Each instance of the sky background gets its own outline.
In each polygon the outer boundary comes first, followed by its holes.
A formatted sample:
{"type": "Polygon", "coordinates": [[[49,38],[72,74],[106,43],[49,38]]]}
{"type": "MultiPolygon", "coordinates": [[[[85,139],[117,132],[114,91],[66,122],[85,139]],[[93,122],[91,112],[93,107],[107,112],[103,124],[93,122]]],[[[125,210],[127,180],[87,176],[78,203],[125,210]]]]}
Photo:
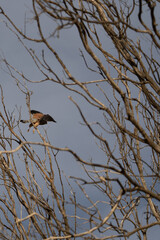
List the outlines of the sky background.
{"type": "MultiPolygon", "coordinates": [[[[54,145],[64,147],[66,146],[71,148],[82,155],[86,160],[92,157],[99,158],[99,162],[102,155],[104,156],[101,151],[97,152],[97,146],[95,149],[95,141],[92,135],[89,131],[82,123],[79,112],[74,105],[69,99],[68,96],[72,96],[77,102],[81,104],[83,112],[87,117],[88,121],[95,122],[101,119],[102,115],[97,115],[95,109],[89,106],[82,98],[67,90],[61,86],[49,81],[39,84],[27,83],[27,88],[33,92],[31,99],[31,109],[37,110],[44,113],[48,113],[58,122],[55,124],[51,123],[39,128],[40,131],[47,130],[49,138],[54,145]]],[[[87,70],[83,60],[80,56],[80,47],[83,51],[83,48],[79,40],[78,35],[75,29],[69,29],[60,34],[60,38],[53,38],[54,46],[73,75],[82,81],[93,80],[99,79],[98,75],[87,70]]],[[[2,58],[4,56],[11,65],[34,81],[38,81],[42,79],[42,76],[36,68],[33,61],[17,38],[5,25],[1,19],[0,36],[1,34],[0,44],[1,48],[0,50],[2,58]]],[[[20,92],[15,82],[8,73],[4,72],[8,69],[1,63],[1,84],[3,89],[5,101],[7,108],[10,112],[14,109],[16,115],[16,105],[18,108],[22,107],[22,119],[28,119],[28,110],[26,104],[26,96],[20,92]]],[[[32,23],[32,15],[30,1],[8,1],[2,1],[1,5],[4,10],[17,25],[22,29],[24,28],[24,15],[26,14],[27,21],[32,23]]],[[[47,58],[58,74],[64,78],[62,71],[58,63],[53,57],[53,55],[46,51],[47,58]]],[[[28,126],[21,124],[20,127],[29,140],[37,141],[39,138],[38,134],[32,134],[32,130],[29,134],[27,131],[28,126]]],[[[40,55],[44,46],[32,43],[27,43],[27,47],[35,50],[37,55],[40,55]]],[[[93,67],[93,61],[88,58],[91,65],[93,67]]],[[[62,166],[67,170],[69,165],[62,166]]],[[[32,30],[26,29],[27,33],[32,30]]],[[[101,94],[99,91],[99,97],[101,94]]]]}
{"type": "MultiPolygon", "coordinates": [[[[57,124],[52,124],[44,127],[49,128],[49,134],[53,129],[53,132],[56,137],[56,142],[60,138],[59,143],[64,139],[59,136],[69,136],[68,131],[70,134],[70,131],[73,126],[73,121],[78,124],[82,130],[77,133],[80,134],[85,128],[80,126],[78,120],[79,122],[79,115],[78,111],[75,111],[75,107],[68,98],[68,96],[73,95],[68,91],[62,87],[52,83],[48,81],[42,84],[27,84],[29,90],[33,91],[33,95],[31,97],[31,108],[44,112],[49,113],[57,122],[57,124]]],[[[24,48],[13,34],[1,23],[1,54],[5,56],[9,63],[13,64],[17,69],[25,74],[30,77],[33,81],[37,81],[41,79],[41,74],[36,70],[32,60],[26,52],[24,48]]],[[[4,70],[6,69],[4,65],[2,65],[1,74],[1,83],[3,87],[5,100],[9,111],[11,111],[15,108],[16,104],[18,107],[23,106],[22,113],[23,118],[28,118],[28,111],[27,109],[25,95],[21,94],[14,81],[4,70]]],[[[63,55],[64,63],[67,58],[67,65],[74,70],[71,72],[79,72],[79,75],[88,79],[88,76],[84,72],[83,66],[77,62],[73,60],[80,55],[79,51],[76,52],[72,51],[73,43],[65,45],[67,35],[66,33],[65,38],[55,39],[55,43],[58,47],[63,55]]],[[[14,4],[9,1],[5,1],[3,8],[6,9],[6,13],[16,22],[21,23],[24,18],[24,14],[22,14],[24,8],[23,1],[15,1],[14,4]],[[15,2],[19,2],[16,5],[15,2]],[[18,8],[14,6],[18,6],[18,8]]],[[[53,56],[50,56],[54,67],[55,66],[57,72],[61,70],[53,56]]],[[[21,126],[25,130],[28,126],[21,126]]],[[[72,131],[72,134],[76,134],[76,131],[72,131]]],[[[36,45],[37,54],[39,50],[36,45]]],[[[29,46],[35,48],[34,43],[33,46],[29,46]]],[[[77,128],[73,129],[76,130],[77,128]]]]}
{"type": "MultiPolygon", "coordinates": [[[[51,115],[57,122],[56,124],[52,123],[38,128],[43,135],[45,130],[46,130],[51,143],[55,146],[60,147],[68,147],[78,153],[86,162],[92,158],[93,162],[104,163],[104,153],[98,149],[94,138],[87,128],[82,124],[82,120],[79,113],[74,104],[67,97],[72,96],[76,101],[80,103],[89,122],[94,120],[95,122],[101,119],[102,115],[97,115],[94,108],[90,107],[88,103],[78,96],[62,87],[49,81],[39,84],[27,83],[28,89],[33,92],[31,99],[31,109],[37,110],[51,115]]],[[[34,81],[38,81],[42,79],[42,76],[36,68],[33,61],[15,35],[8,29],[3,21],[5,19],[0,16],[0,48],[1,58],[5,57],[9,63],[34,81]]],[[[84,81],[97,79],[98,75],[87,70],[80,54],[79,48],[84,49],[80,43],[77,32],[75,30],[67,30],[60,34],[60,38],[54,38],[54,45],[67,66],[78,79],[84,81]]],[[[8,111],[12,112],[14,108],[16,118],[18,122],[18,113],[17,108],[21,109],[22,119],[28,119],[29,115],[26,103],[26,96],[20,92],[14,80],[7,72],[5,65],[1,62],[0,72],[1,72],[0,82],[3,88],[4,100],[8,111]]],[[[30,2],[14,0],[14,1],[6,0],[8,1],[1,1],[1,6],[8,16],[23,30],[24,24],[24,16],[27,15],[27,21],[32,22],[32,16],[30,2]]],[[[79,164],[73,159],[70,154],[66,154],[60,153],[58,160],[61,169],[67,177],[70,176],[75,176],[86,177],[86,175],[79,164]]],[[[33,134],[32,130],[28,133],[28,124],[20,124],[20,127],[25,137],[29,141],[37,142],[41,140],[38,133],[33,134]]],[[[64,78],[60,66],[50,53],[47,52],[47,58],[59,74],[64,78]]],[[[27,43],[28,48],[34,48],[37,54],[41,54],[41,50],[45,47],[32,43],[27,43]]],[[[97,196],[96,191],[90,190],[87,186],[87,190],[94,199],[104,197],[99,193],[97,196]]],[[[22,173],[23,163],[19,163],[17,166],[22,173]]],[[[26,32],[31,32],[32,29],[27,28],[26,32]]],[[[44,154],[44,150],[40,147],[40,151],[44,154]]],[[[93,64],[92,60],[90,58],[90,64],[93,64]]],[[[106,211],[104,211],[104,216],[106,215],[106,211]]],[[[74,186],[74,182],[71,180],[74,186]]],[[[69,192],[71,190],[67,188],[69,192]]],[[[80,201],[81,196],[79,196],[80,201]]]]}
{"type": "MultiPolygon", "coordinates": [[[[45,128],[47,131],[51,144],[60,147],[69,147],[79,154],[86,161],[92,158],[94,162],[104,163],[105,156],[103,152],[98,149],[94,138],[87,128],[81,124],[82,120],[78,111],[72,102],[67,97],[71,95],[81,106],[83,111],[89,122],[95,121],[100,121],[102,118],[102,114],[96,112],[94,108],[90,107],[83,99],[59,85],[56,85],[49,81],[39,84],[26,83],[29,90],[33,91],[31,98],[31,109],[37,110],[45,113],[49,113],[57,122],[56,124],[52,123],[39,128],[42,134],[45,128]]],[[[0,55],[6,58],[10,64],[28,76],[34,81],[38,81],[41,80],[42,76],[36,69],[32,59],[20,43],[15,35],[7,28],[3,22],[4,18],[0,15],[0,55]]],[[[83,60],[80,56],[80,47],[83,51],[83,47],[80,42],[76,30],[74,29],[67,30],[60,34],[60,38],[54,38],[54,47],[60,55],[67,66],[71,71],[73,75],[82,81],[99,79],[98,74],[88,71],[85,66],[83,60]]],[[[20,92],[15,82],[10,75],[6,73],[6,68],[2,62],[0,70],[0,84],[2,85],[5,102],[8,111],[12,112],[15,108],[15,117],[17,113],[16,107],[22,109],[22,119],[28,119],[28,108],[27,110],[25,95],[20,92]]],[[[34,21],[32,20],[31,1],[17,0],[0,0],[0,4],[6,13],[22,30],[24,27],[24,17],[26,13],[26,19],[29,23],[34,24],[34,21]]],[[[75,162],[71,156],[66,154],[59,158],[59,162],[61,169],[65,172],[66,176],[77,175],[85,176],[84,172],[81,170],[81,166],[75,162]]],[[[24,135],[28,141],[41,141],[37,133],[27,132],[28,125],[20,125],[24,135]]],[[[56,71],[63,78],[64,76],[59,65],[50,53],[46,52],[47,56],[47,59],[50,59],[50,63],[56,71]]],[[[43,47],[40,44],[28,43],[28,48],[33,48],[39,56],[43,47]]],[[[152,239],[156,239],[158,231],[156,227],[154,232],[152,232],[152,239]]],[[[36,35],[32,27],[31,29],[27,27],[26,32],[36,35]]],[[[91,66],[96,67],[88,56],[87,58],[91,66]]],[[[93,198],[96,198],[96,194],[92,191],[93,198]]],[[[110,43],[108,40],[106,44],[108,48],[110,43]]],[[[114,51],[113,46],[110,46],[112,51],[114,51]]],[[[43,23],[47,26],[47,21],[43,23]]],[[[105,209],[104,211],[104,217],[106,214],[105,209]]],[[[97,93],[100,97],[101,93],[97,93]]],[[[112,137],[110,137],[110,141],[112,141],[112,137]]]]}

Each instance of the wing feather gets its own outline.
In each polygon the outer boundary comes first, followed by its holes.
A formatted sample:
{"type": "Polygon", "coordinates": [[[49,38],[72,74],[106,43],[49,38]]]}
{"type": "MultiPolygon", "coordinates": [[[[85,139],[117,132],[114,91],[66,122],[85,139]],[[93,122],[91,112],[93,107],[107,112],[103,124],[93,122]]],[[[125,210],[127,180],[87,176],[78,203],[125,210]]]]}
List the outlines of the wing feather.
{"type": "Polygon", "coordinates": [[[31,114],[39,113],[43,114],[42,113],[36,110],[31,110],[31,114]]]}
{"type": "Polygon", "coordinates": [[[56,122],[49,114],[45,114],[41,119],[41,121],[51,121],[56,122]]]}

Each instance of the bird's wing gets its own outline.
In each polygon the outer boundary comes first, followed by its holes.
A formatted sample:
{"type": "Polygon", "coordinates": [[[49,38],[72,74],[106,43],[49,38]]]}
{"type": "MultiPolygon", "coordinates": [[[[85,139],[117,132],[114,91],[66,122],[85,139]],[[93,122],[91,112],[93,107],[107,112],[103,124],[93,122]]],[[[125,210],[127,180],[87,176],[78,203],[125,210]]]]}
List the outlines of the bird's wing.
{"type": "Polygon", "coordinates": [[[48,114],[47,114],[43,115],[43,117],[41,119],[41,121],[50,121],[57,122],[48,114]]]}
{"type": "Polygon", "coordinates": [[[31,112],[31,114],[39,113],[43,114],[41,112],[34,110],[29,111],[31,112]]]}

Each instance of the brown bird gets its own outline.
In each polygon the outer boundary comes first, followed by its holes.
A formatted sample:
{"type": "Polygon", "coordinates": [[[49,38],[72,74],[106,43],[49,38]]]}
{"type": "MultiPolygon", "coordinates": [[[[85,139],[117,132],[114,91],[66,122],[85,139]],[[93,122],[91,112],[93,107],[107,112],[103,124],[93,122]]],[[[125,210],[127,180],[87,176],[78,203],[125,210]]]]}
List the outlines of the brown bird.
{"type": "MultiPolygon", "coordinates": [[[[44,114],[40,112],[35,110],[31,110],[31,116],[32,114],[31,121],[29,120],[20,120],[20,122],[25,123],[26,123],[30,122],[28,131],[28,133],[30,129],[33,125],[35,128],[38,127],[39,125],[43,125],[47,124],[48,121],[51,121],[56,123],[56,121],[48,114],[44,114]]],[[[35,130],[34,128],[33,132],[33,134],[35,130]]]]}

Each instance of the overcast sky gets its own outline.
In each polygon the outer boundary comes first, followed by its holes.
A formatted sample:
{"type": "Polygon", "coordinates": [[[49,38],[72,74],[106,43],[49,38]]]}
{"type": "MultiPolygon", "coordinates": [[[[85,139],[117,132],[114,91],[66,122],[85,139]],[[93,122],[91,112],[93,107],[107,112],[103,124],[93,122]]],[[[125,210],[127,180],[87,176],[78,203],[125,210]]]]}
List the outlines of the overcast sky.
{"type": "MultiPolygon", "coordinates": [[[[68,98],[68,96],[75,96],[71,91],[71,93],[62,87],[48,81],[42,84],[27,84],[29,90],[33,91],[33,95],[31,97],[31,108],[37,110],[50,114],[57,122],[57,124],[49,124],[43,128],[48,129],[49,137],[53,140],[55,144],[59,144],[63,146],[71,146],[77,149],[79,148],[78,144],[81,142],[81,146],[84,152],[91,156],[88,152],[89,149],[93,151],[92,146],[95,142],[89,136],[89,132],[85,127],[80,124],[80,116],[74,105],[68,98]],[[90,143],[87,142],[90,138],[90,143]]],[[[28,76],[34,81],[41,80],[42,76],[36,68],[31,58],[24,48],[20,43],[13,33],[8,30],[3,23],[1,23],[0,34],[2,36],[0,40],[1,42],[1,55],[5,57],[8,61],[11,64],[21,72],[22,72],[28,76]]],[[[73,42],[70,38],[70,31],[65,31],[65,37],[61,37],[58,39],[54,39],[56,48],[57,48],[60,55],[66,64],[79,79],[83,79],[83,81],[93,78],[92,74],[86,70],[82,58],[80,63],[80,55],[78,43],[73,32],[73,42]]],[[[7,68],[2,64],[3,69],[1,69],[1,83],[3,87],[6,105],[9,111],[11,111],[16,107],[22,107],[22,118],[28,118],[28,109],[27,109],[25,96],[20,92],[11,76],[2,70],[7,68]]],[[[26,5],[26,1],[2,1],[2,6],[5,11],[22,29],[24,25],[24,15],[26,10],[26,14],[30,15],[31,8],[28,2],[26,5]]],[[[57,72],[62,72],[60,68],[53,56],[50,57],[54,70],[55,67],[57,72]]],[[[29,47],[35,49],[40,55],[42,47],[35,46],[35,44],[29,43],[29,47]]],[[[33,137],[32,133],[27,133],[27,126],[23,124],[22,128],[25,133],[26,130],[26,135],[36,139],[36,133],[33,137]]],[[[84,111],[88,109],[87,103],[84,107],[84,111]]],[[[94,110],[91,109],[90,114],[94,114],[94,110]]],[[[32,21],[29,18],[28,21],[32,21]]],[[[62,73],[61,76],[64,77],[62,73]]]]}
{"type": "MultiPolygon", "coordinates": [[[[82,124],[82,120],[78,111],[73,103],[68,98],[68,96],[72,96],[77,102],[81,104],[83,112],[87,117],[88,121],[95,122],[101,119],[103,112],[101,115],[97,115],[96,111],[86,103],[83,99],[59,85],[54,84],[50,81],[40,84],[27,83],[28,90],[33,91],[31,98],[31,109],[37,110],[45,113],[49,113],[57,122],[56,124],[52,123],[39,128],[39,129],[43,135],[44,128],[47,132],[52,145],[59,147],[69,147],[79,154],[86,162],[92,158],[93,162],[105,163],[106,159],[104,153],[98,149],[94,138],[87,128],[82,124]]],[[[8,29],[7,29],[3,21],[5,19],[0,16],[0,48],[1,56],[6,58],[8,62],[21,72],[22,72],[28,76],[34,81],[41,80],[42,76],[36,68],[33,61],[15,35],[8,29]]],[[[86,70],[84,62],[80,56],[80,47],[83,51],[83,48],[79,41],[77,31],[76,33],[74,28],[73,30],[64,31],[63,36],[61,33],[59,38],[53,38],[55,48],[58,52],[67,66],[78,79],[82,81],[93,80],[98,79],[99,75],[86,70]]],[[[7,110],[11,112],[15,109],[15,115],[18,113],[15,107],[22,108],[22,119],[28,119],[28,109],[26,105],[26,100],[25,95],[20,92],[15,82],[12,78],[6,71],[7,70],[3,63],[1,66],[1,75],[0,80],[3,88],[4,98],[6,104],[7,110]]],[[[32,23],[32,15],[30,1],[9,0],[1,1],[1,5],[8,16],[22,29],[24,28],[24,17],[26,13],[28,23],[32,23]]],[[[60,154],[59,161],[60,166],[67,176],[86,176],[82,170],[80,165],[68,154],[60,154]]],[[[19,123],[24,135],[28,141],[41,141],[37,133],[27,132],[28,125],[19,123]]],[[[62,71],[59,65],[50,53],[46,52],[48,58],[54,69],[64,78],[62,71]]],[[[41,54],[43,46],[32,43],[28,43],[28,48],[34,48],[37,54],[41,54]]],[[[32,32],[27,27],[26,32],[32,32]]],[[[94,191],[92,195],[98,196],[94,191]]],[[[42,155],[44,150],[41,147],[42,155]]],[[[90,65],[92,62],[90,58],[90,65]]]]}
{"type": "MultiPolygon", "coordinates": [[[[87,128],[81,124],[82,120],[78,111],[71,101],[67,97],[71,95],[77,102],[81,104],[84,113],[89,121],[98,121],[102,116],[98,115],[94,109],[90,108],[86,102],[72,92],[70,92],[61,86],[48,82],[38,84],[27,83],[29,90],[33,91],[31,98],[31,109],[37,110],[45,113],[49,113],[57,122],[56,124],[52,123],[38,129],[43,133],[43,129],[47,130],[49,138],[52,144],[59,147],[69,147],[78,153],[87,161],[92,158],[94,162],[104,163],[105,158],[104,153],[97,148],[95,140],[87,128]]],[[[15,66],[20,71],[32,78],[35,81],[41,80],[41,74],[36,69],[32,59],[14,34],[6,28],[5,24],[3,22],[4,18],[0,15],[0,50],[1,56],[5,56],[9,63],[15,66]]],[[[52,39],[54,40],[54,46],[74,76],[75,75],[80,81],[95,80],[99,78],[98,74],[93,73],[87,70],[80,55],[79,47],[83,50],[83,48],[74,29],[65,31],[59,38],[52,39]]],[[[29,118],[25,95],[20,92],[15,82],[10,75],[5,72],[6,68],[2,63],[0,70],[0,82],[3,88],[5,101],[7,110],[11,112],[14,108],[17,114],[16,105],[18,108],[22,107],[22,118],[25,119],[29,118]]],[[[27,15],[27,21],[32,22],[31,16],[32,16],[30,1],[22,0],[1,0],[1,5],[8,16],[22,29],[24,28],[24,16],[27,15]]],[[[65,156],[65,160],[62,154],[62,159],[59,159],[60,166],[67,176],[79,174],[81,172],[81,168],[69,155],[65,156]]],[[[28,134],[27,130],[28,126],[21,124],[21,128],[28,141],[41,141],[37,133],[33,134],[32,131],[28,134]]],[[[59,72],[63,78],[64,77],[59,66],[54,58],[48,54],[47,56],[56,72],[59,72]]],[[[28,47],[35,49],[36,53],[40,54],[43,47],[37,44],[29,43],[28,47]]],[[[152,235],[153,239],[156,239],[156,230],[152,235]]],[[[31,31],[31,29],[26,29],[27,33],[31,31]]],[[[92,66],[93,62],[88,58],[92,66]]]]}

